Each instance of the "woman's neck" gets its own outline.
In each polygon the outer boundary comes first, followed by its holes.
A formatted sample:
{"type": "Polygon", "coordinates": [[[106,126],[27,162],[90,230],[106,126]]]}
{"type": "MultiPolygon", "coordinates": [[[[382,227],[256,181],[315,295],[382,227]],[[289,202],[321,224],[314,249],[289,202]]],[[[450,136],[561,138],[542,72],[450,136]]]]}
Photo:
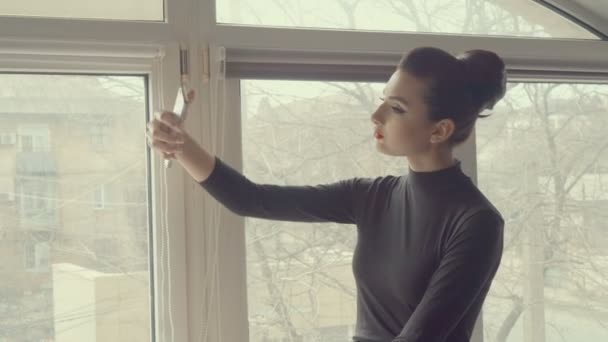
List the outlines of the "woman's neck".
{"type": "Polygon", "coordinates": [[[424,155],[412,156],[407,156],[408,164],[410,169],[416,172],[431,172],[440,170],[448,168],[453,166],[458,162],[454,158],[451,150],[440,153],[429,153],[424,155]]]}

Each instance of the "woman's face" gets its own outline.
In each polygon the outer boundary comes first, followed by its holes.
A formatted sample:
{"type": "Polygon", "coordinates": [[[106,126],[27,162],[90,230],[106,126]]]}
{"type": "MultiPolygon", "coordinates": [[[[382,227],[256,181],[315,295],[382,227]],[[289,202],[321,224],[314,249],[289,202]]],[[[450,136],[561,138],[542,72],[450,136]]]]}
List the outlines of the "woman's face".
{"type": "Polygon", "coordinates": [[[371,119],[380,135],[375,135],[377,149],[382,153],[393,156],[406,156],[411,157],[429,152],[432,145],[431,137],[436,131],[436,124],[428,119],[428,108],[424,99],[427,83],[414,77],[407,72],[397,69],[390,78],[381,97],[381,103],[372,115],[371,119]]]}

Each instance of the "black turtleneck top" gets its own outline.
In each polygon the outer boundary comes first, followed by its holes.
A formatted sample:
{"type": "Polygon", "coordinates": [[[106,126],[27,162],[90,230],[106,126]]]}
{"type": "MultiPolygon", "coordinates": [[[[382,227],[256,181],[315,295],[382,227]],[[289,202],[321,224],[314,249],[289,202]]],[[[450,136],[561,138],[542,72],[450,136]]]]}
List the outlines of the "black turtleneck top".
{"type": "Polygon", "coordinates": [[[226,208],[239,215],[274,220],[317,222],[334,222],[356,225],[358,234],[352,265],[357,288],[357,317],[354,341],[369,342],[468,342],[502,255],[504,221],[498,211],[463,172],[459,160],[453,167],[431,172],[416,172],[410,169],[408,175],[348,179],[332,183],[313,186],[284,186],[254,183],[216,157],[216,165],[210,176],[199,184],[226,208]]]}

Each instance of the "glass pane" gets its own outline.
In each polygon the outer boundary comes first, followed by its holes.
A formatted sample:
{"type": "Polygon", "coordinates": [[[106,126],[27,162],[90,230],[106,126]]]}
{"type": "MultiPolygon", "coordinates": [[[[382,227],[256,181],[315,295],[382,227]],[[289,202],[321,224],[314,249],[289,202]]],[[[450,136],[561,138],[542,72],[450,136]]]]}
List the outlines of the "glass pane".
{"type": "Polygon", "coordinates": [[[0,15],[15,16],[26,16],[43,17],[66,18],[91,19],[130,20],[155,21],[164,21],[164,0],[106,0],[102,1],[60,0],[47,1],[33,0],[21,0],[17,1],[9,0],[0,0],[0,15]]]}
{"type": "Polygon", "coordinates": [[[587,341],[608,341],[608,139],[605,131],[608,126],[608,85],[556,84],[539,84],[512,84],[506,99],[497,107],[494,115],[478,123],[478,162],[480,187],[500,210],[506,220],[504,253],[501,266],[484,307],[485,342],[556,341],[572,342],[587,341]]]}
{"type": "MultiPolygon", "coordinates": [[[[384,84],[315,82],[267,81],[242,81],[244,174],[255,182],[287,185],[314,184],[335,181],[351,177],[407,173],[406,159],[390,158],[377,152],[370,115],[378,104],[384,84]]],[[[356,311],[355,285],[351,264],[356,235],[355,226],[330,223],[318,224],[262,220],[246,217],[248,295],[250,331],[250,341],[348,341],[352,338],[356,311]]]]}
{"type": "Polygon", "coordinates": [[[13,74],[0,74],[0,233],[0,341],[150,341],[150,284],[148,248],[146,147],[144,136],[133,132],[145,132],[146,114],[145,77],[13,74]],[[91,136],[91,127],[103,127],[103,139],[91,136]]]}
{"type": "Polygon", "coordinates": [[[529,37],[597,39],[597,37],[572,22],[531,0],[513,0],[505,1],[483,0],[285,0],[217,0],[217,22],[224,23],[263,26],[274,26],[308,28],[328,28],[332,29],[440,33],[529,37]]]}

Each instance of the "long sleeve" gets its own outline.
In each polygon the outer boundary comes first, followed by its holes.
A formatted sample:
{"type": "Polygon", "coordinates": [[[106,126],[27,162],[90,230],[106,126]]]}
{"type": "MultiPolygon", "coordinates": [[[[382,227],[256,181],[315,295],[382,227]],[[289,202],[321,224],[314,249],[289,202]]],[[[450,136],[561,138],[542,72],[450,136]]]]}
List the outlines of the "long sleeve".
{"type": "Polygon", "coordinates": [[[445,250],[438,267],[431,278],[428,286],[419,304],[401,332],[392,342],[443,342],[449,337],[453,330],[466,315],[468,319],[473,319],[477,316],[497,270],[502,256],[504,221],[497,213],[489,210],[484,210],[472,215],[447,239],[445,250]]]}
{"type": "Polygon", "coordinates": [[[332,183],[313,186],[286,186],[262,184],[256,184],[226,164],[220,159],[216,157],[215,168],[207,179],[199,183],[209,194],[228,209],[238,215],[274,220],[309,222],[321,222],[356,223],[360,211],[363,205],[361,191],[357,191],[358,178],[353,178],[332,183]]]}

